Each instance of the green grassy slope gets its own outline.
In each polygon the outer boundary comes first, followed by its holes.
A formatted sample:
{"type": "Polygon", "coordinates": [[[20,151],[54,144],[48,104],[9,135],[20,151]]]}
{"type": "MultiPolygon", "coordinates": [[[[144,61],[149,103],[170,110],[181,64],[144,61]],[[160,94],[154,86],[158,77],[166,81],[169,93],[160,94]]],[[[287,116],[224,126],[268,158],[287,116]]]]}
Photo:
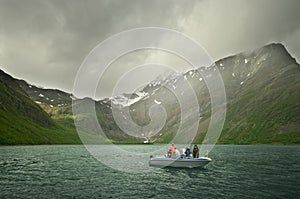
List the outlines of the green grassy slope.
{"type": "Polygon", "coordinates": [[[71,144],[80,143],[80,140],[73,128],[66,128],[62,126],[57,122],[50,118],[48,114],[39,106],[30,99],[13,78],[0,70],[0,144],[52,144],[69,143],[71,144]]]}
{"type": "MultiPolygon", "coordinates": [[[[222,64],[226,70],[221,70],[227,95],[227,113],[225,125],[221,135],[219,139],[219,143],[226,144],[300,144],[300,66],[289,54],[281,44],[273,44],[249,53],[244,53],[218,61],[217,65],[222,64]]],[[[198,137],[197,141],[201,142],[204,137],[204,133],[198,137]]]]}

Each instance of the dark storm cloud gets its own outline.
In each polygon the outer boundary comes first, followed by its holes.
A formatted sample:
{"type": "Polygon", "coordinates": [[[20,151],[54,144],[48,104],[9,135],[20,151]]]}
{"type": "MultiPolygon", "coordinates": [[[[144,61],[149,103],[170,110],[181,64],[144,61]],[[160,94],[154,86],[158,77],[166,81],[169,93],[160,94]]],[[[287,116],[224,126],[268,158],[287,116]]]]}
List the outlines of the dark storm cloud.
{"type": "MultiPolygon", "coordinates": [[[[112,35],[128,29],[147,26],[155,26],[173,29],[186,33],[203,45],[215,60],[231,54],[259,47],[271,42],[283,42],[299,62],[300,58],[300,14],[299,10],[300,1],[294,0],[265,0],[247,1],[243,0],[197,1],[165,1],[131,0],[126,1],[116,0],[90,0],[86,1],[78,0],[51,0],[47,1],[35,0],[0,0],[0,67],[13,75],[38,85],[63,89],[71,92],[76,73],[85,56],[100,42],[112,35]]],[[[123,60],[125,66],[135,62],[133,56],[123,60]]],[[[139,53],[140,59],[144,59],[143,55],[139,53]]]]}

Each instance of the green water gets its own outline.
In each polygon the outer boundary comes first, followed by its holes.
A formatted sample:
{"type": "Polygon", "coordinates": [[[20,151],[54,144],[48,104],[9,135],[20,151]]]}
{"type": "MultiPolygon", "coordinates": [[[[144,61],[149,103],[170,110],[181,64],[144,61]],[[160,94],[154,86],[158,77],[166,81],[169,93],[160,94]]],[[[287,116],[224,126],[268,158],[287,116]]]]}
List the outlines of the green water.
{"type": "MultiPolygon", "coordinates": [[[[58,145],[54,146],[8,146],[0,147],[0,198],[300,198],[300,147],[294,146],[216,146],[208,155],[214,160],[204,169],[167,169],[149,168],[150,172],[130,173],[115,170],[103,164],[97,160],[81,145],[58,145]]],[[[156,145],[130,145],[125,147],[138,151],[155,149],[156,145]]],[[[123,154],[124,157],[118,155],[120,165],[128,166],[128,161],[136,161],[129,155],[123,154]]],[[[105,151],[100,152],[108,155],[116,155],[111,153],[110,146],[104,146],[105,151]]],[[[136,169],[143,168],[137,162],[136,169]]]]}

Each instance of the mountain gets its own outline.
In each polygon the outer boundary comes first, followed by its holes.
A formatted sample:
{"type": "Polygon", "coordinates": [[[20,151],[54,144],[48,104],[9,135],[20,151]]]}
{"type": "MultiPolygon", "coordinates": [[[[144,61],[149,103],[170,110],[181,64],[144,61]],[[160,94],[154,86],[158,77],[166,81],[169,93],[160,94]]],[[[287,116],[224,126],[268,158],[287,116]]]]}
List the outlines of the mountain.
{"type": "MultiPolygon", "coordinates": [[[[211,117],[211,100],[209,91],[204,81],[203,74],[206,74],[206,78],[212,78],[215,72],[219,71],[223,79],[227,98],[227,115],[223,130],[217,143],[236,144],[300,144],[300,68],[298,63],[291,56],[282,44],[271,44],[255,50],[242,53],[219,60],[214,65],[191,70],[183,74],[171,74],[167,76],[160,77],[150,83],[138,92],[131,95],[122,95],[111,98],[107,104],[112,103],[115,107],[119,108],[120,116],[120,124],[126,125],[129,120],[125,109],[129,109],[130,115],[136,123],[142,126],[149,124],[151,120],[149,114],[150,107],[156,104],[160,104],[164,106],[167,117],[164,127],[156,134],[155,127],[151,132],[141,128],[140,132],[135,132],[137,136],[145,136],[157,142],[168,142],[172,140],[180,127],[184,135],[189,133],[195,121],[191,121],[195,116],[187,114],[181,119],[181,111],[178,96],[182,95],[186,97],[189,94],[187,90],[181,88],[184,81],[188,81],[197,96],[197,99],[200,106],[199,126],[197,135],[193,141],[198,143],[202,142],[206,134],[211,117]],[[183,120],[186,125],[181,128],[179,122],[183,120]],[[177,94],[175,93],[179,89],[181,93],[177,94]],[[202,75],[200,71],[204,71],[202,75]]],[[[185,109],[191,110],[195,107],[190,103],[185,103],[185,109]]],[[[183,136],[176,139],[179,141],[186,138],[183,136]]]]}
{"type": "Polygon", "coordinates": [[[294,58],[293,59],[282,44],[271,44],[251,52],[241,53],[237,55],[220,60],[216,64],[220,69],[224,81],[227,97],[228,106],[226,122],[219,141],[221,143],[248,144],[257,144],[261,143],[268,144],[278,143],[283,144],[299,144],[300,138],[300,67],[294,58]]]}
{"type": "Polygon", "coordinates": [[[141,143],[145,141],[165,143],[173,140],[177,141],[201,143],[204,139],[211,121],[211,96],[206,81],[213,80],[215,74],[219,71],[223,80],[226,94],[227,106],[226,120],[221,135],[217,142],[221,144],[300,144],[300,66],[291,56],[282,44],[270,44],[252,51],[240,53],[217,61],[211,66],[204,66],[182,73],[172,73],[158,77],[136,93],[129,93],[96,101],[90,98],[78,99],[69,93],[54,89],[46,89],[31,85],[24,81],[15,79],[1,71],[0,76],[0,112],[1,116],[0,121],[0,144],[25,144],[80,143],[77,130],[91,143],[104,143],[108,141],[119,143],[141,143]],[[95,105],[96,123],[91,115],[90,104],[95,105]],[[74,108],[81,107],[82,113],[73,116],[72,103],[74,108]],[[76,130],[73,119],[78,123],[84,124],[82,128],[76,130]],[[191,139],[190,132],[196,128],[197,132],[196,136],[191,139]],[[99,134],[98,121],[103,132],[99,134]],[[199,103],[199,114],[193,110],[197,109],[199,103]],[[196,104],[192,99],[194,94],[196,98],[196,104]],[[179,136],[175,134],[181,132],[179,136]]]}
{"type": "MultiPolygon", "coordinates": [[[[106,133],[105,135],[107,138],[98,134],[97,127],[94,123],[89,125],[85,128],[83,133],[85,138],[87,138],[89,142],[94,143],[106,143],[108,138],[113,142],[131,143],[132,142],[141,142],[141,139],[136,138],[128,135],[122,132],[118,127],[113,118],[111,112],[110,105],[107,100],[96,101],[90,98],[78,99],[71,94],[55,89],[46,89],[31,85],[26,82],[22,80],[17,80],[19,85],[33,101],[41,107],[51,118],[57,124],[73,132],[77,135],[77,130],[74,124],[74,117],[72,110],[72,105],[76,106],[83,104],[95,103],[98,121],[106,133]]],[[[86,115],[82,114],[77,117],[84,121],[90,121],[90,112],[86,115]]]]}
{"type": "Polygon", "coordinates": [[[32,100],[19,84],[21,82],[0,70],[0,140],[0,144],[41,144],[76,143],[80,143],[80,140],[75,131],[71,131],[59,125],[36,103],[32,100]]]}

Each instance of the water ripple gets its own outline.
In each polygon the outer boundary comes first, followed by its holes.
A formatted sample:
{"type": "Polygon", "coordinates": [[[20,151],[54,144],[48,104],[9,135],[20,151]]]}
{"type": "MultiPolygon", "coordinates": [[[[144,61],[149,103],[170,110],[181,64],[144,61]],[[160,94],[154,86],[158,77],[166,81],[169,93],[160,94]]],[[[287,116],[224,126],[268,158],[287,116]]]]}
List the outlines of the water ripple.
{"type": "MultiPolygon", "coordinates": [[[[204,169],[183,169],[169,168],[165,169],[151,168],[152,172],[133,174],[121,172],[107,167],[90,156],[83,146],[62,146],[32,146],[0,147],[1,158],[0,163],[0,198],[87,198],[169,198],[173,197],[180,198],[297,198],[300,193],[299,189],[300,181],[300,147],[268,146],[216,146],[209,156],[214,160],[204,169]]],[[[140,151],[145,145],[130,146],[132,150],[140,151]]],[[[126,165],[126,161],[130,161],[130,158],[124,158],[119,154],[122,159],[119,163],[126,165]]],[[[145,161],[137,161],[136,167],[143,166],[145,161]]]]}

